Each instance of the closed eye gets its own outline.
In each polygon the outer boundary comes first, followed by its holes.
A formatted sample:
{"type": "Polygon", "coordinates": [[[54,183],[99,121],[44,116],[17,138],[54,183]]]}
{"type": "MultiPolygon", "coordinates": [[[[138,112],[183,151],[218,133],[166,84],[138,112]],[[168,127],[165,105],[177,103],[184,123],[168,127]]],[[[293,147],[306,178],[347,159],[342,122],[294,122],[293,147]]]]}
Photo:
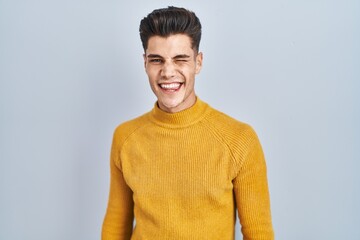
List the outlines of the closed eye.
{"type": "Polygon", "coordinates": [[[188,59],[176,59],[177,62],[188,62],[188,59]]]}

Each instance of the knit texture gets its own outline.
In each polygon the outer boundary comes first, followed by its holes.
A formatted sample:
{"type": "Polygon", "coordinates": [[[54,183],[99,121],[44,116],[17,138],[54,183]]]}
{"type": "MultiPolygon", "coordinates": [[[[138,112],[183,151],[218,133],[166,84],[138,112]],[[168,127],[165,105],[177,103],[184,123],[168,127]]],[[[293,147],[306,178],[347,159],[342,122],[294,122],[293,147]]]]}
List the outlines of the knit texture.
{"type": "Polygon", "coordinates": [[[241,226],[241,230],[245,240],[274,240],[270,210],[270,204],[264,156],[257,135],[249,125],[238,121],[212,108],[198,98],[192,107],[180,112],[171,114],[164,112],[155,105],[153,110],[135,119],[122,124],[115,130],[112,147],[110,164],[111,174],[109,200],[102,231],[102,240],[143,240],[186,239],[227,240],[234,239],[235,212],[237,208],[241,226]],[[134,217],[136,223],[133,228],[134,217]]]}

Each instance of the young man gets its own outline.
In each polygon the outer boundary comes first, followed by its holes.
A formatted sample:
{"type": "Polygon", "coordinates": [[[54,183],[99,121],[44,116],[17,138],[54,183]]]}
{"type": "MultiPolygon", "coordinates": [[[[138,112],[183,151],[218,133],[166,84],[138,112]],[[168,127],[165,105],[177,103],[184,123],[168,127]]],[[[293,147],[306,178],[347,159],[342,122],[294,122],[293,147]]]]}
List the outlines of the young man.
{"type": "Polygon", "coordinates": [[[257,135],[250,126],[234,119],[212,108],[196,96],[194,88],[195,76],[201,71],[203,57],[199,49],[201,34],[201,24],[194,13],[182,8],[169,7],[155,10],[142,20],[140,26],[140,34],[144,50],[144,63],[151,87],[157,98],[157,102],[151,111],[133,120],[123,123],[115,130],[112,147],[110,164],[111,174],[109,201],[102,231],[102,240],[147,239],[151,240],[180,239],[216,239],[227,240],[234,239],[235,211],[238,211],[244,239],[250,240],[269,240],[274,239],[272,227],[265,161],[257,135]],[[133,228],[134,217],[136,223],[133,228]]]}

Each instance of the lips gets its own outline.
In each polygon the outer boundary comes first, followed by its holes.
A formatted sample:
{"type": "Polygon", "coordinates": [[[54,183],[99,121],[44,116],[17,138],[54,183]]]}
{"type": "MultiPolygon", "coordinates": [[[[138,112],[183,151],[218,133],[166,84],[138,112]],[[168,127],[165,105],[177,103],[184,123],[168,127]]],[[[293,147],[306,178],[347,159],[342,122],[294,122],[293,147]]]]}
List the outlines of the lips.
{"type": "Polygon", "coordinates": [[[179,90],[183,83],[178,82],[174,82],[172,83],[163,83],[159,84],[160,88],[167,91],[175,91],[179,90]]]}

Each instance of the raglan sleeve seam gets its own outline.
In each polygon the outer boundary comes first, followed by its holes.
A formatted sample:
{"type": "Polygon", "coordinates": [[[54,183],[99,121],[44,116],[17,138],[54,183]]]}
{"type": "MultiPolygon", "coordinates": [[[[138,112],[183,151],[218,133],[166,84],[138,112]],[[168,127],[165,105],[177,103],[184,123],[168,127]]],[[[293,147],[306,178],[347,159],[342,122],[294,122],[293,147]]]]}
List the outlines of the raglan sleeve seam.
{"type": "Polygon", "coordinates": [[[237,141],[239,141],[240,137],[235,137],[235,144],[221,136],[223,135],[214,125],[211,121],[207,120],[207,124],[204,124],[212,134],[219,142],[219,143],[224,145],[229,152],[231,157],[232,163],[232,168],[231,179],[235,179],[237,175],[238,175],[246,161],[248,155],[256,142],[256,134],[251,126],[247,124],[244,124],[247,126],[245,130],[243,130],[245,134],[247,132],[251,133],[251,135],[255,135],[255,137],[252,137],[249,141],[245,143],[245,148],[243,149],[246,149],[243,154],[239,153],[240,149],[237,154],[236,151],[232,148],[238,144],[237,141]]]}
{"type": "Polygon", "coordinates": [[[132,136],[140,129],[148,125],[149,124],[143,124],[145,125],[141,125],[135,128],[129,133],[124,136],[123,135],[123,140],[120,140],[120,138],[122,138],[121,134],[124,134],[120,132],[122,128],[127,127],[122,125],[121,125],[117,127],[114,133],[113,139],[114,139],[113,147],[112,151],[115,151],[114,157],[115,158],[111,160],[114,161],[115,164],[118,169],[122,172],[122,168],[121,153],[122,150],[132,136]]]}

